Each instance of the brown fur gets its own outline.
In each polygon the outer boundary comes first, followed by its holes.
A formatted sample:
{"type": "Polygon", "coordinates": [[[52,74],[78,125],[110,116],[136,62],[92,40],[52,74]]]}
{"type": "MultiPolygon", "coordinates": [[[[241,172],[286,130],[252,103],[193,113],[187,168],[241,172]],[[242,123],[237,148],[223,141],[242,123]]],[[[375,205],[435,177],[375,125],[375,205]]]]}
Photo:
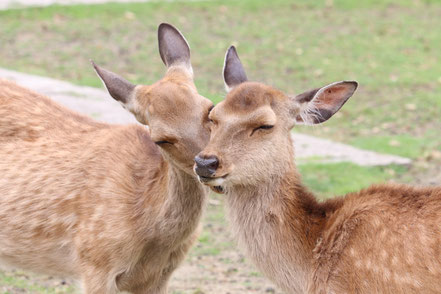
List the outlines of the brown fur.
{"type": "Polygon", "coordinates": [[[198,155],[202,158],[218,158],[219,166],[211,181],[203,180],[213,186],[222,186],[226,194],[232,228],[239,243],[265,275],[288,293],[439,293],[441,286],[441,188],[418,188],[392,184],[373,186],[364,190],[320,203],[315,198],[302,184],[293,161],[294,151],[292,145],[290,131],[295,122],[303,121],[298,117],[314,122],[313,113],[308,113],[306,103],[319,99],[320,105],[330,110],[330,116],[337,111],[353,92],[354,82],[344,82],[332,85],[318,97],[319,89],[307,92],[294,98],[263,84],[246,82],[234,87],[223,102],[219,103],[209,115],[213,121],[211,139],[205,150],[198,155]],[[269,119],[275,127],[269,129],[254,129],[269,119]]]}
{"type": "Polygon", "coordinates": [[[197,93],[190,73],[184,67],[170,67],[164,79],[150,86],[137,86],[131,109],[140,121],[149,123],[151,132],[141,125],[114,125],[99,123],[60,106],[48,99],[8,81],[0,80],[0,264],[81,279],[85,293],[114,293],[120,291],[157,294],[167,293],[167,281],[194,242],[207,191],[197,180],[192,172],[193,159],[208,140],[207,115],[211,102],[197,93]],[[176,142],[173,146],[156,146],[151,139],[160,140],[162,136],[173,136],[176,142]]]}

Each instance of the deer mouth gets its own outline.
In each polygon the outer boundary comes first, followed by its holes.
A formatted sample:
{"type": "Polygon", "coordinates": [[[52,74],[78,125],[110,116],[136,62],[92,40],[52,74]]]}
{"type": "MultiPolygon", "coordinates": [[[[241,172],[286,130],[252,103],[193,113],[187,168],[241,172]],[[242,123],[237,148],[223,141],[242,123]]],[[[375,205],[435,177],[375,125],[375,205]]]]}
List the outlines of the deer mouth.
{"type": "Polygon", "coordinates": [[[225,179],[228,175],[228,174],[221,177],[210,177],[198,176],[199,181],[205,185],[209,186],[211,190],[212,190],[217,193],[222,194],[224,194],[225,190],[224,191],[223,185],[225,181],[225,179]]]}
{"type": "Polygon", "coordinates": [[[220,194],[224,194],[225,192],[224,188],[221,186],[210,186],[210,189],[216,193],[220,194]]]}

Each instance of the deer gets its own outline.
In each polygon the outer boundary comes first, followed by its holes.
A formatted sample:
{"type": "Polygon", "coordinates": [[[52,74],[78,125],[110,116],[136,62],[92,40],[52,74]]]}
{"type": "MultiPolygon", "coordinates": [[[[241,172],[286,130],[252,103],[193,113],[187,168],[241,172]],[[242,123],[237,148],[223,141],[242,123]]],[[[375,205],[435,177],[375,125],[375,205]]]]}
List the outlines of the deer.
{"type": "Polygon", "coordinates": [[[226,98],[215,106],[209,114],[211,133],[210,141],[201,153],[196,156],[194,169],[200,181],[219,193],[225,194],[229,221],[235,240],[262,273],[286,293],[438,293],[441,289],[441,187],[415,187],[393,183],[376,184],[364,189],[321,202],[302,182],[294,161],[294,149],[290,131],[297,124],[312,125],[323,123],[335,114],[356,91],[358,84],[354,81],[340,81],[293,96],[265,84],[250,81],[233,45],[226,53],[223,74],[225,84],[228,91],[226,98]]]}
{"type": "Polygon", "coordinates": [[[168,70],[163,78],[152,85],[134,85],[120,76],[93,63],[94,68],[110,95],[135,116],[139,124],[117,125],[99,122],[60,106],[48,98],[4,80],[0,81],[0,262],[5,268],[12,267],[71,278],[81,282],[82,292],[110,294],[119,292],[165,294],[170,276],[183,260],[198,235],[200,219],[209,189],[201,184],[193,172],[193,159],[210,139],[207,115],[213,103],[199,94],[194,83],[190,55],[190,48],[184,36],[172,25],[164,23],[158,27],[159,53],[168,70]]]}

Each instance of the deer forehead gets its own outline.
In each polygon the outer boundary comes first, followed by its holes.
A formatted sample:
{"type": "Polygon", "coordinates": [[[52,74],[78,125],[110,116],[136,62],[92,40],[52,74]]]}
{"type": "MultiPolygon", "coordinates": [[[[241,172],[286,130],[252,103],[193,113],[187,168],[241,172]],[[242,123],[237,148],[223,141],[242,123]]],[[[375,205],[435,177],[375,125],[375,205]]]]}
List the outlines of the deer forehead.
{"type": "Polygon", "coordinates": [[[222,125],[223,128],[228,128],[228,126],[234,127],[235,129],[239,127],[257,127],[263,125],[272,125],[276,124],[277,120],[277,116],[273,109],[272,109],[270,105],[263,105],[252,110],[248,111],[232,111],[228,108],[224,102],[221,102],[213,109],[210,115],[210,118],[222,125]]]}
{"type": "Polygon", "coordinates": [[[172,81],[161,81],[151,86],[145,86],[138,90],[138,99],[139,103],[151,116],[158,115],[163,115],[168,113],[177,114],[181,114],[187,111],[196,111],[198,110],[197,106],[205,103],[206,98],[200,96],[191,84],[172,81]]]}
{"type": "Polygon", "coordinates": [[[225,108],[233,112],[249,112],[266,105],[275,106],[288,100],[286,95],[282,92],[269,86],[262,84],[254,82],[246,82],[241,84],[234,88],[227,96],[225,100],[225,108]]]}

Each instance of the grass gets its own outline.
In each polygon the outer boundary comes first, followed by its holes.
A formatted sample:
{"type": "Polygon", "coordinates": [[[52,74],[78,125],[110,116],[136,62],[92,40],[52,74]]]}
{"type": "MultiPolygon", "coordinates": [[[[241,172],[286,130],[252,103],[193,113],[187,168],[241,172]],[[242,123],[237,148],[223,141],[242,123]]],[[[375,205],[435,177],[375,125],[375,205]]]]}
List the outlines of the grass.
{"type": "Polygon", "coordinates": [[[375,183],[379,183],[393,178],[398,175],[405,173],[406,167],[399,166],[362,167],[351,163],[335,163],[331,164],[312,164],[300,165],[299,167],[304,183],[322,199],[345,194],[350,192],[357,191],[370,185],[375,183]]]}
{"type": "Polygon", "coordinates": [[[404,134],[395,136],[373,135],[373,136],[357,138],[350,140],[351,145],[358,146],[366,149],[370,149],[385,153],[395,154],[406,157],[415,159],[423,157],[432,150],[436,150],[439,139],[434,136],[432,140],[429,136],[420,138],[404,134]]]}
{"type": "Polygon", "coordinates": [[[29,275],[21,272],[7,273],[2,273],[0,270],[0,293],[4,294],[8,294],[17,293],[16,290],[19,289],[20,293],[29,293],[52,294],[57,294],[62,293],[66,294],[70,293],[74,293],[74,288],[70,286],[64,285],[49,285],[45,286],[38,284],[33,280],[30,279],[29,275]],[[8,288],[12,290],[3,290],[8,288]]]}
{"type": "Polygon", "coordinates": [[[225,49],[231,44],[235,44],[251,79],[271,84],[289,93],[298,93],[313,87],[322,86],[334,81],[348,79],[359,80],[359,90],[335,117],[320,128],[299,127],[295,130],[349,143],[353,143],[360,147],[402,155],[414,156],[423,152],[427,145],[414,143],[410,152],[388,147],[389,141],[398,141],[405,146],[408,137],[423,142],[434,142],[430,148],[441,149],[439,119],[441,108],[441,74],[439,70],[441,59],[441,35],[436,28],[441,26],[441,5],[440,1],[406,0],[397,1],[387,0],[358,1],[340,0],[314,1],[262,0],[230,1],[177,2],[175,3],[155,2],[151,3],[62,6],[16,10],[0,12],[1,28],[0,66],[30,73],[45,75],[84,85],[102,87],[89,63],[89,58],[137,83],[151,83],[163,76],[164,68],[157,51],[156,29],[159,22],[169,22],[176,25],[186,36],[192,48],[192,60],[199,92],[217,103],[224,95],[221,73],[225,49]],[[374,144],[367,138],[378,137],[374,144]]]}

